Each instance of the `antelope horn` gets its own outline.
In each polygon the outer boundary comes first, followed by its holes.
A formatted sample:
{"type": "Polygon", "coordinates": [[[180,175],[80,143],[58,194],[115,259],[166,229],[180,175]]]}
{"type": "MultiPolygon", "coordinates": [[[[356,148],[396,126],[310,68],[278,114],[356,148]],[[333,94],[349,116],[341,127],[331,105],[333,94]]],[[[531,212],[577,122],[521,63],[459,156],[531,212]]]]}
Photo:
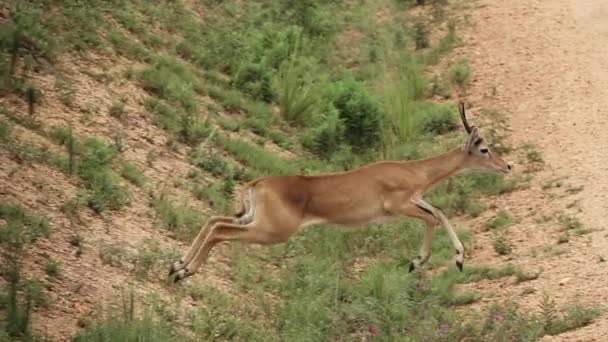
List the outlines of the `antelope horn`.
{"type": "Polygon", "coordinates": [[[462,122],[467,133],[470,134],[472,129],[473,128],[469,125],[466,117],[464,104],[465,103],[461,102],[459,104],[459,111],[461,118],[462,122]]]}

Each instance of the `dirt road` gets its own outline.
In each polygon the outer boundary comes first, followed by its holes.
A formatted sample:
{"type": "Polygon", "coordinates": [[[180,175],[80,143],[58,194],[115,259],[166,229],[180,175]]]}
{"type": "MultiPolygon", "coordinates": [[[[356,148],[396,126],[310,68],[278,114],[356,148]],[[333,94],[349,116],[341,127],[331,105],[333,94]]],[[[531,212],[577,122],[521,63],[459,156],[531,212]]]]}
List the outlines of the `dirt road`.
{"type": "MultiPolygon", "coordinates": [[[[499,299],[514,298],[524,306],[536,307],[545,290],[561,305],[577,303],[593,303],[608,307],[608,262],[600,261],[608,258],[608,122],[608,0],[557,0],[547,1],[513,0],[509,1],[479,0],[469,13],[471,25],[464,32],[465,47],[458,52],[471,60],[473,74],[472,87],[468,99],[475,108],[488,107],[498,108],[507,113],[512,130],[512,142],[516,147],[526,143],[537,144],[543,153],[545,165],[541,171],[535,174],[530,188],[497,199],[497,206],[506,208],[519,222],[510,228],[510,239],[516,249],[512,257],[498,257],[491,247],[492,233],[480,233],[479,250],[472,253],[473,262],[503,263],[508,261],[530,270],[543,270],[538,280],[506,286],[500,281],[475,285],[485,293],[487,302],[499,299]],[[576,218],[595,231],[585,235],[570,234],[569,243],[556,244],[560,234],[559,215],[576,218]],[[552,179],[561,179],[562,187],[550,187],[552,179]],[[522,295],[523,288],[533,288],[534,294],[522,295]]],[[[608,334],[608,309],[593,325],[543,340],[568,341],[605,341],[608,334]]]]}

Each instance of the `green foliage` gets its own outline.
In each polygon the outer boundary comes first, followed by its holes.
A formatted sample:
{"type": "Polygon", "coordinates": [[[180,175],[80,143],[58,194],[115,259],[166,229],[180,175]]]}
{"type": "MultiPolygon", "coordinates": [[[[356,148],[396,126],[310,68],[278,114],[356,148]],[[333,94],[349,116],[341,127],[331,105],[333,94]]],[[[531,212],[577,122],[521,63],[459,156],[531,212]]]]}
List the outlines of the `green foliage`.
{"type": "Polygon", "coordinates": [[[77,342],[84,342],[135,341],[162,342],[183,341],[186,337],[179,334],[173,326],[172,322],[162,315],[155,304],[143,304],[143,308],[138,313],[135,303],[135,299],[133,293],[126,294],[121,295],[121,301],[115,300],[113,305],[109,306],[105,315],[101,316],[94,322],[84,327],[78,334],[74,340],[77,342]]]}
{"type": "Polygon", "coordinates": [[[461,58],[454,63],[449,69],[449,73],[450,77],[452,83],[461,87],[465,87],[468,83],[470,76],[470,69],[469,64],[467,59],[461,58]]]}
{"type": "Polygon", "coordinates": [[[79,152],[80,158],[78,172],[82,179],[86,181],[90,190],[90,195],[88,199],[88,204],[95,212],[100,213],[107,209],[114,210],[119,209],[128,204],[129,198],[125,188],[120,183],[119,179],[115,174],[111,172],[111,164],[116,154],[114,149],[98,138],[88,138],[83,141],[79,152]]]}
{"type": "Polygon", "coordinates": [[[289,162],[279,157],[275,154],[241,140],[231,139],[225,138],[227,139],[222,139],[222,144],[225,150],[231,154],[239,161],[253,169],[257,175],[294,174],[298,172],[298,168],[293,162],[289,162]]]}
{"type": "Polygon", "coordinates": [[[352,78],[345,78],[336,84],[332,94],[334,106],[338,112],[340,120],[344,122],[345,127],[344,136],[345,141],[355,148],[361,150],[370,149],[379,146],[381,142],[381,135],[382,125],[385,115],[381,110],[377,102],[369,93],[362,83],[352,78]]]}
{"type": "Polygon", "coordinates": [[[414,23],[413,30],[414,41],[415,43],[415,47],[417,50],[426,48],[429,46],[428,33],[423,21],[422,20],[418,20],[414,23]]]}
{"type": "Polygon", "coordinates": [[[317,89],[318,88],[316,70],[318,66],[313,60],[300,58],[294,56],[282,64],[278,72],[275,88],[276,88],[277,98],[282,116],[287,122],[297,124],[304,124],[310,120],[320,101],[317,89]]]}
{"type": "Polygon", "coordinates": [[[33,242],[42,237],[48,237],[50,230],[50,226],[46,217],[40,215],[28,213],[21,205],[8,203],[0,203],[0,218],[5,222],[0,225],[0,243],[4,244],[14,250],[20,251],[25,244],[33,242]]]}
{"type": "Polygon", "coordinates": [[[134,266],[134,270],[135,274],[138,279],[144,279],[148,278],[149,273],[153,271],[157,273],[165,271],[169,266],[173,262],[181,256],[179,250],[162,248],[156,240],[146,239],[139,244],[137,251],[132,257],[132,262],[134,266]]]}
{"type": "Polygon", "coordinates": [[[498,254],[502,255],[506,255],[511,253],[512,251],[512,247],[505,237],[501,234],[499,237],[494,240],[493,245],[494,249],[498,254]]]}
{"type": "Polygon", "coordinates": [[[61,266],[59,262],[50,260],[46,263],[45,267],[45,271],[48,276],[52,278],[54,278],[58,276],[60,272],[61,268],[61,266]]]}
{"type": "Polygon", "coordinates": [[[198,150],[193,153],[192,158],[192,164],[193,164],[216,177],[222,176],[224,174],[228,171],[228,163],[224,160],[220,154],[210,149],[206,149],[204,150],[198,150]]]}
{"type": "Polygon", "coordinates": [[[175,233],[178,238],[186,240],[193,238],[198,232],[203,221],[203,216],[199,213],[192,209],[188,203],[184,201],[178,204],[177,205],[170,201],[167,195],[163,193],[156,198],[153,198],[151,202],[152,207],[157,211],[158,216],[161,221],[163,228],[175,233]]]}
{"type": "Polygon", "coordinates": [[[114,117],[118,119],[120,119],[124,116],[125,112],[125,105],[124,101],[114,101],[110,107],[109,110],[109,114],[114,117]]]}
{"type": "Polygon", "coordinates": [[[510,216],[507,211],[502,210],[497,213],[497,214],[493,220],[486,222],[486,227],[490,229],[505,228],[511,225],[512,221],[510,216]]]}
{"type": "Polygon", "coordinates": [[[272,89],[271,72],[266,66],[258,63],[246,63],[238,70],[233,81],[233,86],[257,100],[261,100],[270,103],[274,98],[274,94],[272,89]]]}
{"type": "Polygon", "coordinates": [[[0,271],[5,281],[0,292],[0,309],[2,313],[3,319],[0,323],[0,338],[4,332],[9,336],[9,340],[20,339],[27,341],[34,339],[30,330],[32,310],[37,306],[45,305],[46,299],[42,291],[42,285],[36,280],[22,278],[21,269],[22,253],[26,245],[35,241],[42,236],[48,237],[50,228],[46,217],[28,212],[20,205],[6,202],[0,204],[0,250],[3,262],[0,266],[0,271]]]}
{"type": "Polygon", "coordinates": [[[154,64],[143,69],[140,75],[141,84],[146,91],[168,101],[173,104],[178,105],[182,109],[188,113],[197,113],[197,103],[195,99],[195,93],[202,91],[196,71],[189,65],[177,58],[169,56],[161,56],[156,58],[154,64]]]}
{"type": "Polygon", "coordinates": [[[335,107],[330,103],[326,103],[326,109],[315,116],[314,120],[317,124],[307,129],[301,138],[302,145],[317,155],[327,159],[335,155],[341,147],[344,141],[345,127],[344,123],[335,107]]]}
{"type": "Polygon", "coordinates": [[[136,165],[129,161],[125,161],[122,165],[121,172],[121,176],[133,184],[138,186],[142,186],[145,180],[143,173],[136,165]]]}

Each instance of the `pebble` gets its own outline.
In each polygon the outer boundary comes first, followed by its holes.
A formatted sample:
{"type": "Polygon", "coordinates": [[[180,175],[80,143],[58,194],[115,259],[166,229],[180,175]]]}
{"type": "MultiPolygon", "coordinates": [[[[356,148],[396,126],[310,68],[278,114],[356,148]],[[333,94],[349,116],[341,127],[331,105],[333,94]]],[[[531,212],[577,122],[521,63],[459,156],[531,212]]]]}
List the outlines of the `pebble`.
{"type": "Polygon", "coordinates": [[[560,286],[563,286],[571,280],[571,278],[564,278],[560,280],[559,283],[560,286]]]}

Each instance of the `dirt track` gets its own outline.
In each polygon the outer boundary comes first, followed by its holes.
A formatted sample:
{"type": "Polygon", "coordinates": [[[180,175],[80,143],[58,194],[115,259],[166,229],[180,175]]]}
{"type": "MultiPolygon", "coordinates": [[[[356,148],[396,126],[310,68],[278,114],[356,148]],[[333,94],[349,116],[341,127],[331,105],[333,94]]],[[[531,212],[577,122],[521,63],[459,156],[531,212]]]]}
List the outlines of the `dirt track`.
{"type": "MultiPolygon", "coordinates": [[[[547,337],[542,340],[579,341],[605,341],[608,334],[608,262],[600,262],[600,256],[608,260],[608,158],[608,0],[561,0],[545,1],[513,0],[509,1],[479,0],[469,14],[472,25],[464,30],[465,46],[458,52],[471,60],[473,74],[472,87],[468,99],[474,108],[489,107],[499,108],[507,113],[512,130],[512,144],[517,147],[525,143],[536,143],[544,153],[545,168],[534,175],[531,188],[498,198],[496,206],[506,208],[519,222],[510,228],[510,239],[515,247],[511,262],[529,270],[543,270],[538,280],[505,286],[503,281],[480,283],[474,287],[487,295],[484,301],[491,302],[498,299],[514,298],[524,306],[535,307],[546,290],[560,305],[571,303],[598,304],[605,308],[601,317],[589,326],[554,337],[547,337]],[[560,213],[579,218],[586,228],[596,229],[589,234],[579,236],[571,233],[569,243],[558,245],[559,225],[556,219],[560,213]],[[552,178],[564,177],[562,188],[542,189],[552,178]],[[533,294],[523,296],[523,288],[535,289],[533,294]]],[[[508,258],[498,258],[492,249],[490,233],[479,233],[479,250],[473,252],[473,262],[504,263],[508,258]]]]}

